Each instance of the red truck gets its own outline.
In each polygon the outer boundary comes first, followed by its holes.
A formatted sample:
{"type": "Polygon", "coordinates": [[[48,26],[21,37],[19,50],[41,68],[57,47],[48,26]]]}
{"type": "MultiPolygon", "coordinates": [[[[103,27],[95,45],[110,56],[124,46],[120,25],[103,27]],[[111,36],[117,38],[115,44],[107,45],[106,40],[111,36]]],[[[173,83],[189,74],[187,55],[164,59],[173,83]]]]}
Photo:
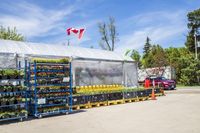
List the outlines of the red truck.
{"type": "Polygon", "coordinates": [[[173,80],[169,80],[164,77],[149,77],[144,80],[150,80],[150,86],[153,86],[153,81],[154,79],[155,84],[156,88],[157,86],[162,87],[167,90],[172,90],[176,88],[176,82],[173,80]]]}

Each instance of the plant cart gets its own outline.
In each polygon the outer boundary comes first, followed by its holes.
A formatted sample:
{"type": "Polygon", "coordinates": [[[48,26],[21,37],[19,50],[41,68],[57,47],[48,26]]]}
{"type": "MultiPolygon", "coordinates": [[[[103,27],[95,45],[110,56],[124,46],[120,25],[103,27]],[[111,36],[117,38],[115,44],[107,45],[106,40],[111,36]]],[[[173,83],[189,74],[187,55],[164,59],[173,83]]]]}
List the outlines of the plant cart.
{"type": "Polygon", "coordinates": [[[30,63],[29,62],[28,69],[28,83],[29,89],[30,103],[29,108],[30,106],[30,113],[36,117],[40,118],[44,116],[54,115],[59,114],[67,114],[71,112],[72,100],[71,69],[71,63],[67,60],[51,60],[47,59],[47,60],[42,59],[42,60],[37,59],[30,63]]]}
{"type": "Polygon", "coordinates": [[[24,82],[23,75],[24,74],[23,70],[10,68],[8,69],[1,69],[0,72],[0,121],[2,121],[18,119],[22,122],[23,118],[27,118],[28,115],[27,110],[27,98],[26,89],[23,85],[23,80],[24,82]]]}

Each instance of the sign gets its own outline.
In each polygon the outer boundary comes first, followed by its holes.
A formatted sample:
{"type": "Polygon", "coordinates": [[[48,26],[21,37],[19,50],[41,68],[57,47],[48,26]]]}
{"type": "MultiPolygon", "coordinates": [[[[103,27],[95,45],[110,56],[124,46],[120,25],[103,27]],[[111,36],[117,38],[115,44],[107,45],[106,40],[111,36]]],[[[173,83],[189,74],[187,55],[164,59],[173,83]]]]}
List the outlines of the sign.
{"type": "Polygon", "coordinates": [[[46,99],[45,98],[42,98],[38,99],[38,104],[46,104],[46,99]]]}
{"type": "Polygon", "coordinates": [[[64,77],[63,80],[63,82],[69,82],[70,78],[68,77],[64,77]]]}
{"type": "Polygon", "coordinates": [[[155,80],[153,78],[153,86],[155,89],[155,80]]]}
{"type": "Polygon", "coordinates": [[[197,47],[200,47],[200,35],[195,36],[197,37],[197,47]]]}
{"type": "Polygon", "coordinates": [[[197,42],[197,47],[200,47],[200,41],[197,42]]]}

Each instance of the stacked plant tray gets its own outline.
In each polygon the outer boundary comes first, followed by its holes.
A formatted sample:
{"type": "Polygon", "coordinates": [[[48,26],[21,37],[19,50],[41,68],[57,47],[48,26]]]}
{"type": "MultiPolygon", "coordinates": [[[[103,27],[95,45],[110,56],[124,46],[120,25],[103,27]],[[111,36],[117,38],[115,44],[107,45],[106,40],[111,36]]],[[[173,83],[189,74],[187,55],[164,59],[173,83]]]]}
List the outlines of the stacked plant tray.
{"type": "Polygon", "coordinates": [[[1,69],[0,72],[0,121],[10,120],[17,119],[23,120],[23,118],[27,118],[27,106],[26,89],[23,85],[24,78],[23,77],[23,71],[15,69],[1,69]]]}
{"type": "Polygon", "coordinates": [[[107,93],[115,91],[122,91],[124,88],[124,86],[117,84],[114,84],[110,85],[98,85],[82,86],[76,86],[76,92],[80,94],[84,94],[95,93],[107,93]]]}
{"type": "MultiPolygon", "coordinates": [[[[110,91],[112,90],[99,91],[90,92],[92,91],[86,91],[83,93],[84,91],[80,91],[80,88],[84,89],[85,88],[88,90],[89,87],[78,87],[79,90],[74,92],[80,92],[79,94],[77,93],[74,95],[73,96],[73,108],[74,110],[91,108],[92,107],[97,107],[101,106],[114,105],[118,104],[134,102],[139,101],[144,101],[149,99],[152,92],[152,89],[142,89],[130,88],[126,88],[119,90],[114,89],[114,90],[110,91]]],[[[156,95],[159,96],[163,95],[164,94],[160,94],[161,90],[160,88],[155,88],[157,89],[154,89],[156,95]]]]}
{"type": "Polygon", "coordinates": [[[29,84],[28,82],[29,90],[29,97],[31,98],[30,103],[30,113],[36,117],[40,118],[44,116],[59,114],[63,113],[66,114],[70,112],[71,111],[72,97],[71,99],[72,94],[71,79],[71,65],[68,59],[54,60],[38,59],[34,59],[33,62],[29,63],[28,70],[28,78],[29,84]]]}

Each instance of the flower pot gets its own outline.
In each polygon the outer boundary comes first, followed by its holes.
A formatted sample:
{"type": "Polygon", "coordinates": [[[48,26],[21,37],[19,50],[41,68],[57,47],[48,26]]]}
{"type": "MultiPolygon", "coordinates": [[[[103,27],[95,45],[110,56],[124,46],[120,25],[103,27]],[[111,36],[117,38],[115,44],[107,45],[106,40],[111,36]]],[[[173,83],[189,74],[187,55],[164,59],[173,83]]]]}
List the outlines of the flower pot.
{"type": "Polygon", "coordinates": [[[1,106],[2,106],[6,105],[6,101],[4,100],[1,101],[1,106]]]}

